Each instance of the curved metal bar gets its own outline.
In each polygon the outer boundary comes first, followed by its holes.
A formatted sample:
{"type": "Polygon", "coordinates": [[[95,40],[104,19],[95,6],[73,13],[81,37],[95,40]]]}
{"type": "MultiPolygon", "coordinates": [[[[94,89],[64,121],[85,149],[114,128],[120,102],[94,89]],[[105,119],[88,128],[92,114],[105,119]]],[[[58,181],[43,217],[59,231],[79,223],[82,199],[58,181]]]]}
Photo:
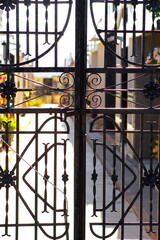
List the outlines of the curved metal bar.
{"type": "Polygon", "coordinates": [[[72,88],[73,88],[73,87],[75,83],[75,78],[73,74],[69,72],[67,73],[62,73],[59,78],[59,82],[65,87],[67,87],[63,90],[68,90],[72,88]],[[69,85],[72,80],[74,81],[71,83],[71,85],[69,85]],[[71,79],[70,77],[71,75],[71,79]]]}
{"type": "Polygon", "coordinates": [[[68,107],[72,106],[72,105],[74,102],[74,97],[69,93],[65,93],[67,94],[63,94],[60,98],[60,106],[63,107],[68,107]]]}
{"type": "Polygon", "coordinates": [[[102,76],[101,78],[100,74],[96,73],[94,74],[92,73],[88,75],[86,80],[86,84],[92,89],[94,90],[98,88],[95,88],[102,83],[102,76]],[[90,79],[91,78],[91,84],[89,81],[90,79]],[[93,74],[93,78],[92,79],[91,76],[92,77],[93,74]],[[92,87],[93,84],[94,87],[92,87]]]}
{"type": "MultiPolygon", "coordinates": [[[[37,134],[40,133],[40,132],[42,129],[50,120],[55,119],[55,116],[51,117],[44,121],[42,125],[38,128],[36,133],[31,139],[24,149],[22,153],[20,155],[21,159],[31,144],[35,139],[37,134]]],[[[69,132],[69,126],[68,122],[64,119],[64,121],[63,121],[66,125],[66,129],[67,127],[66,131],[62,132],[68,134],[69,132]]],[[[21,160],[20,158],[19,161],[13,166],[12,171],[14,171],[21,160]]],[[[57,117],[57,120],[58,118],[61,122],[61,117],[57,117]]],[[[58,131],[57,132],[58,134],[58,131]]]]}
{"type": "MultiPolygon", "coordinates": [[[[56,211],[55,210],[54,207],[45,200],[44,197],[43,198],[40,194],[36,193],[35,189],[32,187],[26,179],[26,177],[29,173],[29,172],[33,170],[37,163],[39,163],[41,159],[45,157],[45,154],[49,152],[51,149],[55,147],[55,144],[53,144],[45,151],[47,152],[45,152],[32,164],[24,174],[23,177],[22,176],[24,182],[27,186],[36,196],[37,197],[52,210],[56,211]]],[[[64,144],[62,143],[57,143],[57,145],[61,145],[64,146],[64,144]]],[[[42,178],[48,182],[48,179],[44,177],[42,178]]],[[[54,188],[57,188],[55,185],[54,188]]]]}
{"type": "MultiPolygon", "coordinates": [[[[132,186],[135,181],[136,181],[137,177],[133,170],[125,163],[124,162],[124,166],[130,171],[134,178],[133,179],[124,189],[123,193],[124,193],[132,186]]],[[[115,197],[114,201],[112,200],[105,208],[106,211],[110,206],[114,205],[113,204],[115,200],[116,201],[122,196],[122,192],[121,192],[115,197]]],[[[122,160],[117,154],[115,155],[118,160],[122,163],[123,162],[123,158],[122,160]]],[[[110,147],[106,146],[105,146],[112,154],[113,152],[113,151],[110,147]]],[[[97,141],[97,145],[102,145],[103,147],[103,144],[102,143],[98,143],[97,141]]],[[[98,211],[103,211],[104,209],[98,209],[98,211]]]]}
{"type": "Polygon", "coordinates": [[[124,213],[119,221],[115,227],[112,232],[104,237],[105,236],[101,236],[95,233],[93,229],[93,226],[97,224],[95,223],[90,223],[90,229],[93,235],[98,238],[102,239],[106,238],[104,239],[111,237],[116,231],[120,226],[122,222],[123,224],[124,219],[127,215],[130,210],[140,194],[140,191],[142,190],[139,190],[130,204],[124,213]]]}
{"type": "MultiPolygon", "coordinates": [[[[59,239],[66,235],[69,229],[69,223],[56,223],[56,225],[65,226],[66,228],[64,232],[60,235],[55,237],[48,234],[41,225],[41,224],[36,218],[36,217],[28,205],[25,200],[16,186],[15,184],[14,187],[14,188],[17,194],[30,214],[34,220],[37,225],[43,233],[46,236],[51,239],[59,239]]],[[[54,222],[53,225],[55,224],[54,222]]]]}
{"type": "MultiPolygon", "coordinates": [[[[112,122],[113,124],[118,130],[123,136],[124,134],[124,138],[125,140],[129,145],[135,155],[139,161],[140,163],[141,161],[141,160],[139,156],[128,139],[125,135],[125,134],[115,121],[114,119],[113,119],[109,116],[105,116],[108,120],[112,122]]],[[[90,127],[89,132],[92,132],[93,131],[93,127],[95,123],[98,119],[102,119],[103,118],[104,120],[104,116],[100,116],[96,118],[90,123],[90,127]]],[[[143,162],[142,164],[143,168],[146,174],[148,172],[143,162]]]]}
{"type": "Polygon", "coordinates": [[[97,94],[94,93],[96,92],[91,92],[91,93],[87,95],[86,100],[87,105],[88,105],[92,108],[97,108],[101,105],[102,101],[102,97],[97,94]],[[92,101],[89,100],[89,98],[91,95],[91,99],[92,101]],[[93,104],[97,105],[95,106],[91,104],[93,104]]]}

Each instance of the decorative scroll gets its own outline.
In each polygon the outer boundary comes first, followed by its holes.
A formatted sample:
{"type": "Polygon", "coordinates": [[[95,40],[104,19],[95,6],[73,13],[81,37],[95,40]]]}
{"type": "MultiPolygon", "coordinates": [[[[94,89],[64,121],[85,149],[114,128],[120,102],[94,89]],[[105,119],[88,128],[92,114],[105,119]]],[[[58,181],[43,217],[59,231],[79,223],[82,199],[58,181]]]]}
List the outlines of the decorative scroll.
{"type": "Polygon", "coordinates": [[[87,77],[86,83],[87,85],[90,89],[87,88],[87,92],[88,92],[86,97],[86,101],[87,105],[88,105],[93,108],[96,108],[100,106],[102,102],[102,96],[100,95],[100,91],[101,93],[105,90],[103,88],[99,88],[102,82],[102,77],[98,74],[89,74],[87,77]]]}
{"type": "Polygon", "coordinates": [[[63,88],[64,89],[66,90],[73,89],[75,82],[75,78],[73,74],[71,73],[62,73],[59,78],[59,81],[63,88]]]}
{"type": "Polygon", "coordinates": [[[74,103],[74,89],[75,79],[73,74],[71,73],[62,73],[59,78],[59,81],[62,87],[60,90],[60,88],[56,90],[63,93],[60,97],[60,106],[63,107],[69,107],[73,105],[74,103]]]}
{"type": "Polygon", "coordinates": [[[101,105],[102,101],[102,97],[100,95],[96,94],[95,93],[95,92],[88,94],[86,100],[87,105],[91,107],[92,108],[97,108],[101,105]]]}
{"type": "Polygon", "coordinates": [[[98,73],[94,74],[96,73],[92,74],[92,73],[87,76],[87,80],[86,83],[88,87],[94,90],[96,90],[98,86],[102,83],[102,78],[98,73]]]}
{"type": "Polygon", "coordinates": [[[74,101],[74,99],[72,95],[68,93],[67,94],[63,94],[60,98],[60,106],[63,107],[69,107],[73,105],[74,101]]]}

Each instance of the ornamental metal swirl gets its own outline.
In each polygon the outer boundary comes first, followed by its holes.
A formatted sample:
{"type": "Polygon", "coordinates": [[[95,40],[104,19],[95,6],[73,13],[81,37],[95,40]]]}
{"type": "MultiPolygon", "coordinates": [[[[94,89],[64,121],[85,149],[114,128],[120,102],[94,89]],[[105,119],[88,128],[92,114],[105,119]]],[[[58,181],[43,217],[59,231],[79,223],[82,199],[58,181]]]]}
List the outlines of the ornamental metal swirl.
{"type": "Polygon", "coordinates": [[[70,73],[62,73],[59,78],[59,82],[60,82],[61,89],[56,89],[60,92],[62,92],[62,94],[60,98],[60,107],[67,108],[65,107],[70,107],[74,105],[74,94],[75,90],[74,89],[75,79],[74,74],[73,74],[69,72],[70,73]]]}
{"type": "Polygon", "coordinates": [[[105,90],[102,88],[100,88],[100,86],[102,82],[102,78],[99,74],[95,73],[97,74],[89,74],[87,77],[86,83],[87,87],[87,93],[86,100],[86,104],[92,108],[97,108],[101,105],[102,101],[102,96],[100,94],[105,90]]]}

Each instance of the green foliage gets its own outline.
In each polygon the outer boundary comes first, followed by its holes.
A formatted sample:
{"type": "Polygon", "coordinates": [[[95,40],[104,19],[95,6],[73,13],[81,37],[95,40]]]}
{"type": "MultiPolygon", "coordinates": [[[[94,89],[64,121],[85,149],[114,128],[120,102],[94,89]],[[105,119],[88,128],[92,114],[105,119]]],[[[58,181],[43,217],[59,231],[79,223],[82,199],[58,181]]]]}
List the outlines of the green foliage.
{"type": "Polygon", "coordinates": [[[36,106],[37,107],[41,107],[41,105],[45,103],[44,99],[41,99],[38,98],[28,101],[28,103],[27,103],[29,107],[36,106]]]}
{"type": "Polygon", "coordinates": [[[16,120],[12,117],[8,117],[4,115],[0,115],[0,126],[1,130],[4,130],[5,132],[6,128],[6,123],[9,122],[8,125],[8,130],[11,131],[15,130],[16,128],[16,120]]]}

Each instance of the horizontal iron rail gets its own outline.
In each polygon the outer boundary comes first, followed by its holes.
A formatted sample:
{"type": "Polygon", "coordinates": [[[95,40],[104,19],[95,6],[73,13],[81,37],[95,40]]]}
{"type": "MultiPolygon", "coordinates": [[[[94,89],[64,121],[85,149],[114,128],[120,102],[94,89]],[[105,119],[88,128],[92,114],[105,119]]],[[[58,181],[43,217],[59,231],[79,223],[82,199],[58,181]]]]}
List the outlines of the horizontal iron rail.
{"type": "MultiPolygon", "coordinates": [[[[4,108],[0,109],[0,114],[7,113],[14,113],[12,114],[21,113],[31,114],[36,113],[50,113],[48,114],[58,113],[60,114],[67,113],[67,115],[66,117],[75,115],[75,114],[83,112],[83,110],[77,110],[73,108],[4,108]]],[[[86,111],[87,114],[159,114],[160,112],[160,108],[102,108],[92,109],[87,108],[86,111]]]]}
{"type": "MultiPolygon", "coordinates": [[[[142,133],[140,134],[145,133],[146,133],[150,134],[151,132],[150,130],[121,130],[123,131],[117,130],[107,130],[106,128],[105,132],[108,133],[142,133]]],[[[91,131],[95,133],[98,132],[96,133],[100,132],[104,132],[104,130],[102,129],[98,129],[100,130],[93,130],[91,131]]],[[[152,133],[160,133],[160,130],[153,130],[152,129],[152,133]]]]}
{"type": "MultiPolygon", "coordinates": [[[[133,223],[129,222],[126,222],[118,224],[121,226],[122,224],[126,226],[133,226],[131,225],[136,226],[140,226],[138,225],[146,226],[150,225],[150,223],[142,222],[144,223],[140,223],[136,222],[138,223],[131,222],[133,223]]],[[[105,226],[109,225],[107,226],[112,226],[117,225],[117,223],[113,223],[112,222],[108,223],[105,223],[105,226]]],[[[93,225],[97,226],[101,226],[103,224],[101,223],[90,223],[93,225]]],[[[156,222],[152,223],[152,225],[157,226],[158,226],[158,223],[154,223],[156,222]]]]}
{"type": "MultiPolygon", "coordinates": [[[[19,227],[30,226],[52,226],[55,224],[53,223],[42,223],[38,224],[34,223],[36,224],[30,223],[23,223],[15,224],[9,223],[11,224],[7,224],[8,227],[15,227],[15,225],[19,227]]],[[[138,226],[140,225],[140,223],[132,222],[133,223],[129,222],[125,222],[124,224],[123,222],[123,225],[128,226],[138,226]]],[[[107,225],[109,226],[113,226],[118,224],[116,223],[111,222],[109,223],[105,223],[106,227],[107,225]]],[[[144,222],[142,223],[141,224],[143,226],[147,226],[151,224],[148,222],[144,222]]],[[[92,225],[100,226],[103,224],[101,223],[92,223],[92,225]]],[[[65,224],[63,223],[56,223],[55,225],[59,226],[63,226],[65,224]]],[[[152,225],[157,226],[158,224],[159,223],[153,222],[152,225]]],[[[4,227],[7,225],[4,224],[0,224],[0,227],[4,227]]]]}
{"type": "MultiPolygon", "coordinates": [[[[115,67],[97,68],[88,68],[86,69],[86,73],[106,73],[110,72],[115,73],[153,73],[160,73],[160,67],[153,66],[149,66],[145,67],[145,66],[143,67],[115,67]]],[[[0,64],[0,72],[4,72],[8,73],[17,72],[17,73],[24,72],[46,72],[53,72],[51,73],[57,72],[61,73],[64,72],[66,73],[71,72],[75,72],[75,67],[35,67],[14,67],[11,65],[0,64]]]]}
{"type": "Polygon", "coordinates": [[[66,72],[64,73],[73,72],[75,71],[75,68],[73,67],[37,67],[39,68],[35,67],[13,67],[11,64],[7,66],[7,65],[0,64],[0,72],[10,73],[15,72],[19,73],[24,72],[39,72],[43,73],[48,72],[53,72],[51,73],[57,72],[61,73],[66,72]]]}
{"type": "Polygon", "coordinates": [[[100,108],[96,109],[86,109],[86,113],[97,114],[159,114],[160,112],[160,108],[105,108],[101,109],[103,108],[100,108]]]}

